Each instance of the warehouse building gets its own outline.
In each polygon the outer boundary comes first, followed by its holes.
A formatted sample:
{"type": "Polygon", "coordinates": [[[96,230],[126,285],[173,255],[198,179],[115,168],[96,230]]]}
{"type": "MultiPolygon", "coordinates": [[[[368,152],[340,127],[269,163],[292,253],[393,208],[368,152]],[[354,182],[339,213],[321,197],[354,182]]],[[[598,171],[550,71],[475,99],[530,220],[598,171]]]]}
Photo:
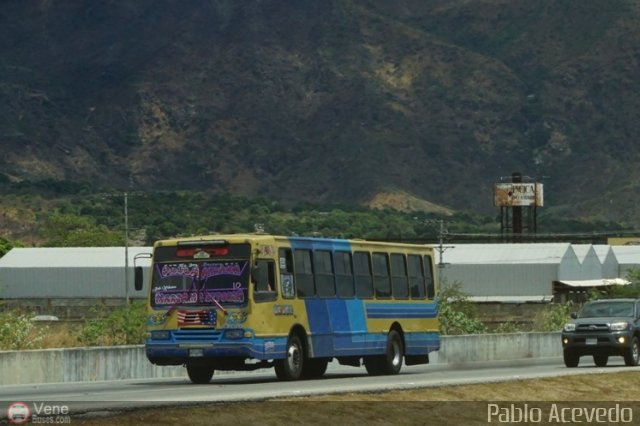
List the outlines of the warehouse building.
{"type": "MultiPolygon", "coordinates": [[[[640,267],[640,246],[574,245],[567,243],[522,243],[518,244],[460,244],[446,248],[436,262],[440,262],[441,283],[459,283],[461,291],[468,295],[472,301],[488,304],[533,304],[542,305],[553,300],[562,301],[594,288],[623,282],[615,278],[624,278],[630,269],[640,267]]],[[[90,307],[98,303],[120,307],[126,299],[144,299],[147,294],[147,279],[149,271],[151,247],[128,247],[127,272],[125,277],[125,247],[104,247],[99,248],[15,248],[0,259],[0,299],[4,299],[6,306],[19,306],[31,308],[40,313],[65,317],[83,317],[90,307]],[[141,266],[145,272],[145,287],[142,292],[134,290],[134,266],[141,266]]]]}
{"type": "Polygon", "coordinates": [[[618,261],[613,251],[611,246],[602,244],[598,244],[593,246],[597,256],[601,265],[601,274],[602,278],[611,278],[624,277],[626,274],[620,274],[618,261]]]}
{"type": "Polygon", "coordinates": [[[580,280],[582,275],[581,265],[570,243],[528,244],[521,244],[463,244],[453,246],[444,252],[444,266],[441,270],[442,280],[449,283],[460,282],[462,291],[470,296],[471,300],[482,302],[550,302],[553,298],[553,282],[561,280],[580,280]]]}
{"type": "Polygon", "coordinates": [[[612,245],[611,248],[617,260],[619,266],[618,269],[618,276],[625,277],[629,270],[640,267],[640,245],[612,245]]]}
{"type": "Polygon", "coordinates": [[[151,247],[131,247],[126,250],[122,247],[93,247],[91,248],[14,248],[0,259],[0,299],[4,299],[6,307],[18,306],[34,310],[39,313],[63,317],[73,317],[84,316],[89,308],[98,303],[114,306],[122,305],[126,299],[145,299],[147,286],[146,279],[149,271],[151,247]],[[143,266],[145,282],[143,291],[134,291],[134,266],[143,266]],[[125,250],[129,256],[125,261],[125,250]],[[125,275],[125,267],[128,262],[125,275]]]}

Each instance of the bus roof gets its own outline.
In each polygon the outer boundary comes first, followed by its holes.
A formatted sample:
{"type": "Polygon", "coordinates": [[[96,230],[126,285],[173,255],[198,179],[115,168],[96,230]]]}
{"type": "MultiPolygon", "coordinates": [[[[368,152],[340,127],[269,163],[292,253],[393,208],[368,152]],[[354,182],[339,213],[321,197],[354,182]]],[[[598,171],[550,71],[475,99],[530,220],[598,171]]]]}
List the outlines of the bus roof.
{"type": "Polygon", "coordinates": [[[321,237],[301,236],[286,236],[256,233],[241,233],[239,234],[217,234],[202,236],[197,236],[160,240],[154,244],[155,247],[164,246],[172,246],[181,243],[193,243],[212,244],[224,242],[234,243],[247,242],[255,242],[264,244],[287,243],[297,246],[302,245],[310,245],[328,243],[338,243],[365,246],[391,247],[411,249],[420,249],[431,248],[434,246],[427,244],[406,243],[379,241],[360,239],[352,239],[321,237]]]}

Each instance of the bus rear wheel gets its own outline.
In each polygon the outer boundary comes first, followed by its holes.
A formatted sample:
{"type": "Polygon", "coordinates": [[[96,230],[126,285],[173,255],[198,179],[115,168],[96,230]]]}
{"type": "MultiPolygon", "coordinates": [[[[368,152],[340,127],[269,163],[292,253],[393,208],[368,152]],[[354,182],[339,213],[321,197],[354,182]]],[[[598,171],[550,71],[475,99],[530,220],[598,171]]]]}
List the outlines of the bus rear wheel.
{"type": "Polygon", "coordinates": [[[327,369],[329,360],[325,358],[307,358],[304,362],[302,373],[302,377],[306,379],[317,379],[322,377],[325,373],[327,369]]]}
{"type": "Polygon", "coordinates": [[[369,356],[362,359],[365,366],[366,370],[368,374],[374,376],[383,374],[382,365],[382,360],[383,362],[382,356],[369,356]]]}
{"type": "Polygon", "coordinates": [[[292,334],[288,340],[286,350],[286,358],[276,360],[274,365],[276,374],[279,380],[290,381],[299,379],[301,377],[304,365],[305,355],[301,340],[296,334],[292,334]]]}
{"type": "Polygon", "coordinates": [[[386,349],[386,353],[382,363],[382,373],[388,375],[394,375],[400,372],[403,362],[404,350],[402,338],[397,330],[391,330],[388,335],[386,349]]]}
{"type": "Polygon", "coordinates": [[[214,373],[214,368],[210,366],[204,365],[193,365],[187,364],[186,367],[188,376],[193,384],[205,384],[209,383],[214,373]]]}
{"type": "Polygon", "coordinates": [[[399,332],[395,330],[391,330],[388,335],[387,339],[385,355],[379,356],[370,356],[364,358],[364,364],[368,374],[371,375],[394,375],[399,373],[401,369],[403,361],[404,349],[403,341],[399,332]]]}

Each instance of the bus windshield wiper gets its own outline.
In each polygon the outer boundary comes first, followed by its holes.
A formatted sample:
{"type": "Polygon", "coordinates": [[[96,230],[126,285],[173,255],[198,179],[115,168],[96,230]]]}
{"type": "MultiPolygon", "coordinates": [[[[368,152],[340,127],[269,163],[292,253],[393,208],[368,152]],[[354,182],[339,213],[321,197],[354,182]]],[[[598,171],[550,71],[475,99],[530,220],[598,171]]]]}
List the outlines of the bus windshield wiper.
{"type": "Polygon", "coordinates": [[[216,298],[213,294],[211,294],[211,298],[213,301],[222,312],[223,312],[226,316],[227,312],[223,306],[221,304],[216,298]]]}

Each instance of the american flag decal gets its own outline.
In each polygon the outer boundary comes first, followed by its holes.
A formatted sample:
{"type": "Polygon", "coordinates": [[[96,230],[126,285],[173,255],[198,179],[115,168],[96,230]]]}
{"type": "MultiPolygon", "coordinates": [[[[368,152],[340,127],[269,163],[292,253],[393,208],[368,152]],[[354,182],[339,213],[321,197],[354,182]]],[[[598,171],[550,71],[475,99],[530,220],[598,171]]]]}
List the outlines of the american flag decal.
{"type": "Polygon", "coordinates": [[[215,326],[216,324],[216,311],[214,310],[206,311],[208,310],[201,310],[197,311],[177,311],[177,318],[178,326],[208,325],[215,326]]]}

